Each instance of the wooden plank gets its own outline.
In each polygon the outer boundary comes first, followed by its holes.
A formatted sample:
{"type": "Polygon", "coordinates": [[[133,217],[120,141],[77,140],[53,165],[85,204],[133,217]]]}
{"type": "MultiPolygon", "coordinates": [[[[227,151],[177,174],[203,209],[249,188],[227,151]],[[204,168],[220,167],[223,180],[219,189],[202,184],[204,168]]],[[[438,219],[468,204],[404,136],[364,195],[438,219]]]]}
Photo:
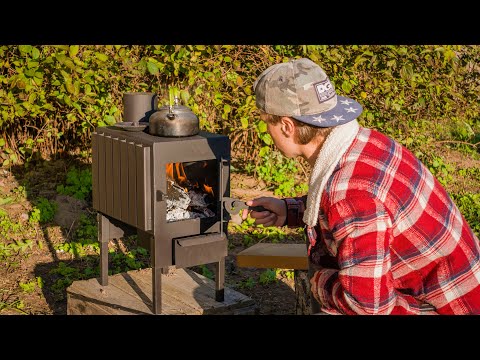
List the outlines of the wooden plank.
{"type": "MultiPolygon", "coordinates": [[[[224,302],[217,302],[215,299],[215,282],[201,275],[189,270],[178,269],[171,275],[166,277],[162,276],[162,292],[171,295],[178,303],[188,304],[198,312],[209,314],[215,314],[222,313],[226,310],[231,311],[235,309],[245,307],[254,304],[253,300],[238,292],[226,287],[224,291],[224,302]]],[[[143,277],[138,279],[151,285],[151,280],[143,277]]]]}
{"type": "MultiPolygon", "coordinates": [[[[152,291],[151,280],[151,268],[109,276],[109,286],[101,286],[96,278],[85,280],[75,281],[67,290],[67,315],[94,315],[152,314],[151,307],[152,291]]],[[[252,299],[229,288],[225,288],[225,302],[218,302],[214,301],[214,281],[192,271],[188,269],[176,269],[172,274],[162,275],[162,315],[182,315],[247,314],[253,314],[257,313],[257,307],[252,299]]]]}
{"type": "Polygon", "coordinates": [[[128,201],[129,205],[128,214],[129,217],[127,223],[133,226],[137,227],[137,221],[136,223],[137,216],[136,199],[137,195],[136,178],[136,162],[135,145],[132,141],[127,143],[128,161],[128,201]]]}
{"type": "Polygon", "coordinates": [[[105,178],[106,182],[105,186],[106,194],[106,209],[105,214],[113,216],[113,193],[112,188],[113,188],[112,184],[113,176],[112,177],[113,169],[113,151],[112,147],[113,147],[112,141],[113,141],[111,136],[105,135],[105,178]]]}
{"type": "Polygon", "coordinates": [[[120,220],[128,223],[129,206],[128,199],[128,167],[128,160],[127,143],[125,139],[122,139],[120,143],[120,160],[121,164],[120,177],[120,196],[122,197],[121,204],[121,215],[120,220]]]}
{"type": "Polygon", "coordinates": [[[236,257],[237,262],[237,266],[242,267],[265,268],[294,269],[306,270],[308,267],[307,250],[305,244],[289,244],[267,243],[258,243],[238,253],[236,257]]]}
{"type": "Polygon", "coordinates": [[[147,231],[151,229],[151,194],[150,185],[151,181],[150,176],[150,147],[144,147],[140,144],[137,144],[135,149],[136,153],[136,174],[137,178],[136,180],[137,188],[136,192],[137,206],[137,227],[142,230],[147,231]]]}
{"type": "Polygon", "coordinates": [[[98,134],[94,131],[92,134],[92,196],[93,208],[99,211],[98,185],[99,187],[98,180],[98,142],[97,138],[98,134]]]}
{"type": "Polygon", "coordinates": [[[111,190],[113,194],[113,217],[116,219],[120,219],[121,215],[121,206],[122,197],[120,192],[121,183],[120,185],[121,173],[121,166],[122,166],[120,158],[120,142],[119,138],[114,137],[112,140],[112,152],[113,164],[112,188],[111,190]]]}
{"type": "Polygon", "coordinates": [[[106,172],[105,165],[105,137],[103,133],[99,133],[98,139],[98,197],[99,201],[98,202],[98,206],[97,210],[103,213],[107,212],[106,211],[106,193],[105,170],[106,172]]]}
{"type": "MultiPolygon", "coordinates": [[[[152,300],[151,270],[141,271],[123,273],[120,277],[118,276],[111,280],[111,284],[119,288],[133,296],[137,296],[147,303],[150,309],[152,305],[152,300]]],[[[202,314],[202,309],[183,302],[179,302],[175,296],[168,291],[163,291],[162,296],[162,312],[170,314],[202,314]]],[[[162,275],[162,285],[164,279],[169,277],[162,275]]]]}
{"type": "Polygon", "coordinates": [[[135,297],[114,286],[101,286],[96,278],[94,281],[79,281],[73,282],[71,286],[67,289],[67,314],[117,314],[121,315],[126,314],[147,314],[151,313],[149,306],[135,297]]]}

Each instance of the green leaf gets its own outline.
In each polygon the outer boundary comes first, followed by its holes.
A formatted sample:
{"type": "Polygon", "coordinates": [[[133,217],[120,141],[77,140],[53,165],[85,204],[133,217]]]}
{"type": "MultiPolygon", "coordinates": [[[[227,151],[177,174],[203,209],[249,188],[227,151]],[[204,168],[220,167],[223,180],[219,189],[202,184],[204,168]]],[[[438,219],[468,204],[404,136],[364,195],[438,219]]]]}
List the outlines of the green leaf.
{"type": "Polygon", "coordinates": [[[106,62],[108,60],[108,56],[104,54],[97,52],[96,51],[95,55],[99,61],[106,62]]]}
{"type": "Polygon", "coordinates": [[[13,202],[14,200],[13,198],[9,197],[5,198],[0,198],[0,205],[5,205],[13,202]]]}
{"type": "Polygon", "coordinates": [[[147,62],[147,69],[150,74],[155,75],[157,74],[159,70],[156,64],[155,64],[151,62],[147,62]]]}
{"type": "Polygon", "coordinates": [[[270,147],[266,146],[265,146],[261,148],[259,154],[260,157],[264,157],[267,154],[271,152],[270,147]]]}
{"type": "Polygon", "coordinates": [[[37,97],[37,93],[34,92],[30,94],[28,100],[28,101],[30,104],[34,104],[35,101],[37,97]]]}
{"type": "Polygon", "coordinates": [[[187,104],[190,97],[190,96],[189,92],[185,90],[181,90],[180,93],[180,97],[182,101],[183,104],[187,104]]]}
{"type": "Polygon", "coordinates": [[[32,50],[32,46],[28,45],[20,45],[19,48],[20,52],[23,53],[30,54],[32,50]]]}
{"type": "Polygon", "coordinates": [[[104,121],[109,125],[112,125],[116,123],[116,121],[114,117],[110,115],[108,115],[104,117],[104,121]]]}
{"type": "Polygon", "coordinates": [[[242,126],[243,129],[247,129],[249,125],[249,123],[248,119],[244,118],[241,118],[241,122],[242,126]]]}
{"type": "Polygon", "coordinates": [[[63,65],[64,61],[65,63],[66,58],[67,58],[65,54],[61,53],[57,53],[55,56],[58,62],[63,65]]]}
{"type": "Polygon", "coordinates": [[[43,288],[44,284],[44,282],[41,276],[37,276],[39,277],[36,277],[37,281],[37,284],[40,289],[43,288]]]}
{"type": "Polygon", "coordinates": [[[4,139],[2,138],[0,138],[0,147],[3,147],[5,144],[6,143],[4,139]]]}
{"type": "Polygon", "coordinates": [[[71,58],[72,56],[72,58],[76,56],[79,50],[79,46],[77,45],[71,45],[69,48],[69,54],[71,58]]]}
{"type": "Polygon", "coordinates": [[[65,85],[67,90],[70,94],[73,94],[75,92],[75,88],[73,84],[69,81],[67,81],[65,85]]]}
{"type": "Polygon", "coordinates": [[[63,99],[67,105],[71,106],[72,102],[69,96],[65,95],[64,95],[63,99]]]}
{"type": "Polygon", "coordinates": [[[267,125],[264,121],[260,120],[257,126],[259,133],[262,133],[267,132],[267,125]]]}
{"type": "MultiPolygon", "coordinates": [[[[37,61],[27,61],[27,68],[31,69],[32,68],[38,68],[39,64],[39,62],[37,61]]],[[[34,69],[35,71],[39,69],[34,69]]]]}
{"type": "Polygon", "coordinates": [[[352,88],[352,87],[351,83],[345,80],[342,84],[342,90],[346,93],[350,93],[350,92],[352,88]]]}
{"type": "Polygon", "coordinates": [[[40,51],[37,48],[33,47],[32,50],[32,55],[33,59],[38,59],[40,55],[40,51]]]}

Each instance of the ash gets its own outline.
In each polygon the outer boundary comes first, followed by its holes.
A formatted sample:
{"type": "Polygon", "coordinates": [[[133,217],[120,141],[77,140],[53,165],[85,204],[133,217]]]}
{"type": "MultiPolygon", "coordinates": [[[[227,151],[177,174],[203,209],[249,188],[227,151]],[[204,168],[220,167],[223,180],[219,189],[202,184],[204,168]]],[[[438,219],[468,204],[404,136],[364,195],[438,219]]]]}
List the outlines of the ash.
{"type": "Polygon", "coordinates": [[[190,189],[187,193],[184,188],[169,180],[166,198],[166,211],[167,209],[166,221],[169,222],[195,218],[206,218],[215,216],[215,213],[209,209],[206,200],[207,194],[190,189]]]}

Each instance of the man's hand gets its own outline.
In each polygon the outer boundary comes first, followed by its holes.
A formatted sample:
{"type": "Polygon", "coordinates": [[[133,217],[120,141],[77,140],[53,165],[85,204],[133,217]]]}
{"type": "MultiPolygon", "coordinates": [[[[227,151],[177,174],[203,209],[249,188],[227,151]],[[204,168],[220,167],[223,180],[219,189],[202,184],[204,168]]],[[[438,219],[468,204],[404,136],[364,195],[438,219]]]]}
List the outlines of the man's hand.
{"type": "MultiPolygon", "coordinates": [[[[284,225],[286,218],[287,214],[287,210],[285,202],[283,200],[272,197],[259,197],[259,198],[247,201],[245,202],[249,206],[262,206],[269,211],[260,211],[260,212],[251,210],[250,215],[255,221],[256,225],[272,226],[276,226],[280,227],[284,225]]],[[[242,212],[242,219],[245,220],[248,216],[249,210],[245,209],[242,212]]]]}

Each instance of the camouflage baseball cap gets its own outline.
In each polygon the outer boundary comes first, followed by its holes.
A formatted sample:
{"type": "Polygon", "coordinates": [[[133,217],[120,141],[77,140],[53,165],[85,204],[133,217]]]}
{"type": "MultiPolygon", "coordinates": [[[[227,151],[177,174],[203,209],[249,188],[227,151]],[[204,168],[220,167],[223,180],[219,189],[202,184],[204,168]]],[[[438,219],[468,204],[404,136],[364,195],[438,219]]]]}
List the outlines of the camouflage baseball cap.
{"type": "Polygon", "coordinates": [[[336,94],[335,88],[322,68],[312,61],[306,58],[302,58],[287,62],[273,65],[262,72],[253,85],[256,96],[256,104],[257,108],[267,113],[280,116],[287,116],[311,125],[321,127],[328,127],[340,125],[356,119],[362,112],[362,106],[352,99],[336,94]]]}

